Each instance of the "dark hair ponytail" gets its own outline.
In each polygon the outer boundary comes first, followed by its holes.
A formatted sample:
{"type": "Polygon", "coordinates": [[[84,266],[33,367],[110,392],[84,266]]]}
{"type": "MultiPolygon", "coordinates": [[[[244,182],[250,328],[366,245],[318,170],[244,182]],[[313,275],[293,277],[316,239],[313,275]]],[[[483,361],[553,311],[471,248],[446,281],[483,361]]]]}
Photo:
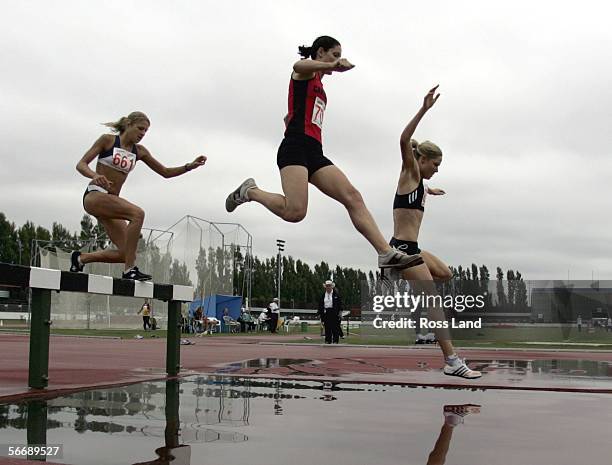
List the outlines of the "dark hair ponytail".
{"type": "Polygon", "coordinates": [[[337,40],[329,36],[319,36],[313,43],[310,47],[304,46],[298,46],[298,52],[303,58],[307,58],[316,59],[316,54],[319,48],[323,48],[324,51],[326,51],[337,46],[341,45],[337,40]]]}

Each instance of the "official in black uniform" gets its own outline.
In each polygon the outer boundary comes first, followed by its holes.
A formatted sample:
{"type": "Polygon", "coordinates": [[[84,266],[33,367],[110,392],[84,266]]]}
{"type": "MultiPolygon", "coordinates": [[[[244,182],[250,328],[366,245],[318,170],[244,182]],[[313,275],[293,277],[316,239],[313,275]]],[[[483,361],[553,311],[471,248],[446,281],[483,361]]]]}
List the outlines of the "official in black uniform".
{"type": "Polygon", "coordinates": [[[340,317],[342,309],[342,305],[340,296],[334,284],[331,280],[327,280],[324,284],[325,290],[319,301],[319,306],[318,313],[325,328],[325,344],[338,343],[339,341],[340,329],[340,317]]]}

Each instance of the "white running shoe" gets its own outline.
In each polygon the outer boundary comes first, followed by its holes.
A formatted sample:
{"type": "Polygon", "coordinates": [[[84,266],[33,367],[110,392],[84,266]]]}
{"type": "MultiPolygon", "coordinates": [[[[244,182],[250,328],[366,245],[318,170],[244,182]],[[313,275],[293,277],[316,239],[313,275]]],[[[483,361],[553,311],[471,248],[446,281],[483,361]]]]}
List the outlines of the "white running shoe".
{"type": "Polygon", "coordinates": [[[257,186],[253,178],[248,178],[235,190],[227,197],[225,205],[227,212],[233,212],[238,206],[251,200],[248,197],[247,192],[249,189],[257,187],[257,186]]]}
{"type": "Polygon", "coordinates": [[[419,254],[413,255],[408,255],[394,248],[392,248],[389,252],[383,255],[379,255],[378,260],[378,267],[382,269],[390,268],[393,269],[404,269],[424,263],[422,258],[419,254]]]}
{"type": "Polygon", "coordinates": [[[476,414],[480,413],[480,405],[474,404],[463,404],[461,405],[445,405],[443,409],[443,414],[445,418],[445,423],[449,426],[454,427],[464,423],[464,417],[470,414],[476,414]]]}
{"type": "Polygon", "coordinates": [[[469,368],[463,359],[457,358],[452,366],[446,363],[443,369],[444,374],[450,376],[454,376],[463,378],[468,379],[476,379],[481,377],[482,373],[478,371],[472,370],[469,368]]]}

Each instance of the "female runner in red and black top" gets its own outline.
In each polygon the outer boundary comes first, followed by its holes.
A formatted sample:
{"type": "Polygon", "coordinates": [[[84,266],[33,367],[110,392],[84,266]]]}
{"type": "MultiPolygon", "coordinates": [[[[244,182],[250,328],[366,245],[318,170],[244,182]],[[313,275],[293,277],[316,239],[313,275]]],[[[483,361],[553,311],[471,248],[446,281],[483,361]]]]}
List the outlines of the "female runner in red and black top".
{"type": "Polygon", "coordinates": [[[116,249],[99,251],[91,253],[83,253],[76,251],[72,253],[70,271],[81,272],[85,264],[94,262],[117,263],[125,263],[124,279],[141,280],[150,280],[151,276],[140,271],[135,265],[137,245],[144,219],[144,211],[139,207],[119,196],[121,189],[129,174],[135,167],[137,161],[142,161],[158,174],[166,178],[178,176],[203,165],[206,161],[206,156],[198,156],[191,162],[179,167],[168,168],[156,160],[146,148],[139,143],[144,137],[150,126],[149,118],[143,112],[133,112],[117,121],[105,124],[118,134],[103,134],[83,156],[76,166],[77,171],[91,180],[86,189],[83,198],[83,203],[85,211],[98,219],[103,226],[116,249]],[[97,158],[95,172],[88,165],[97,158]]]}
{"type": "Polygon", "coordinates": [[[285,135],[277,153],[277,163],[280,170],[283,194],[272,193],[259,189],[252,177],[246,180],[225,200],[228,213],[234,211],[240,204],[251,201],[258,202],[285,221],[299,222],[306,216],[308,202],[308,184],[312,183],[322,192],[345,206],[356,229],[366,238],[379,254],[378,263],[379,268],[403,269],[423,260],[417,255],[408,255],[391,247],[385,240],[358,190],[352,185],[343,172],[323,154],[321,133],[327,101],[321,78],[334,72],[345,72],[355,67],[343,57],[340,42],[328,36],[323,36],[316,39],[311,47],[299,47],[299,53],[304,58],[294,63],[289,89],[288,113],[285,119],[286,128],[285,135]]]}

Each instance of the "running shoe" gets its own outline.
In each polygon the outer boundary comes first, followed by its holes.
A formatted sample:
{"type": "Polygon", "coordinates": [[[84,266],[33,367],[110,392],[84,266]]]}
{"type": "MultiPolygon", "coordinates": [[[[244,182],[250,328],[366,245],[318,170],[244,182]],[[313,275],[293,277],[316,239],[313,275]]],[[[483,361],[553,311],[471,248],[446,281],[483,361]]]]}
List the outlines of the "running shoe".
{"type": "Polygon", "coordinates": [[[476,379],[482,376],[481,372],[470,369],[467,365],[463,359],[457,358],[452,365],[446,362],[443,371],[445,375],[459,377],[467,379],[476,379]]]}
{"type": "Polygon", "coordinates": [[[474,404],[464,404],[462,405],[445,405],[443,409],[443,414],[445,418],[445,423],[449,426],[454,427],[464,422],[464,417],[470,414],[476,414],[480,413],[480,405],[474,404]]]}
{"type": "Polygon", "coordinates": [[[73,272],[82,272],[84,268],[84,265],[80,263],[79,258],[82,252],[78,251],[73,251],[71,255],[71,262],[70,271],[73,272]]]}
{"type": "Polygon", "coordinates": [[[238,206],[242,204],[250,201],[247,194],[248,190],[257,186],[253,178],[248,178],[235,190],[227,197],[225,205],[227,212],[233,212],[238,206]]]}
{"type": "Polygon", "coordinates": [[[394,248],[392,248],[389,252],[383,255],[379,255],[378,260],[378,267],[382,269],[390,268],[391,269],[403,269],[419,265],[424,263],[422,258],[419,254],[412,255],[408,255],[394,248]]]}
{"type": "Polygon", "coordinates": [[[126,279],[138,281],[147,281],[152,279],[152,276],[144,273],[140,272],[137,266],[135,266],[130,269],[124,272],[122,276],[123,279],[126,279]]]}

